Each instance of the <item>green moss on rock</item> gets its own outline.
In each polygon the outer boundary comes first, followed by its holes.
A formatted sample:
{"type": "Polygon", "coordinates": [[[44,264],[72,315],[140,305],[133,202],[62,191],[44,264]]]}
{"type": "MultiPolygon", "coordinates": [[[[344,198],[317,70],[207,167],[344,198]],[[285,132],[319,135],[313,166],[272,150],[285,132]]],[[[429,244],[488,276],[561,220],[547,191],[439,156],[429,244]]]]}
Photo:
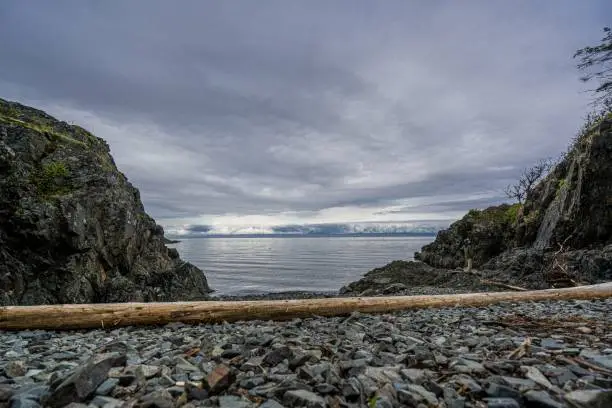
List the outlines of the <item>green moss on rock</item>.
{"type": "Polygon", "coordinates": [[[563,178],[558,181],[557,186],[555,193],[555,197],[558,198],[562,190],[567,187],[567,180],[564,178],[563,178]]]}
{"type": "Polygon", "coordinates": [[[465,261],[463,249],[464,241],[469,238],[472,243],[474,267],[477,267],[492,257],[497,255],[506,250],[511,243],[515,233],[516,218],[518,217],[519,206],[503,204],[499,206],[490,207],[482,210],[472,209],[461,219],[455,222],[447,229],[439,232],[435,241],[423,247],[421,252],[415,254],[415,259],[420,260],[434,267],[443,268],[453,268],[462,267],[465,261]]]}
{"type": "Polygon", "coordinates": [[[505,213],[506,222],[512,223],[513,224],[518,221],[519,215],[523,207],[521,203],[515,203],[508,208],[505,213]]]}
{"type": "Polygon", "coordinates": [[[97,138],[87,131],[80,127],[61,122],[41,111],[18,104],[0,99],[0,123],[22,127],[44,134],[53,141],[64,142],[77,145],[83,147],[87,147],[89,143],[97,142],[97,138]]]}
{"type": "Polygon", "coordinates": [[[59,161],[55,161],[49,163],[43,164],[40,169],[35,172],[34,173],[31,181],[36,187],[41,195],[45,197],[61,195],[68,193],[70,190],[68,180],[70,173],[68,166],[64,163],[59,161]]]}
{"type": "Polygon", "coordinates": [[[495,224],[499,225],[506,224],[513,224],[517,220],[519,211],[522,207],[522,205],[518,203],[511,205],[504,205],[496,207],[490,207],[484,210],[470,209],[466,217],[473,222],[483,224],[495,224]]]}

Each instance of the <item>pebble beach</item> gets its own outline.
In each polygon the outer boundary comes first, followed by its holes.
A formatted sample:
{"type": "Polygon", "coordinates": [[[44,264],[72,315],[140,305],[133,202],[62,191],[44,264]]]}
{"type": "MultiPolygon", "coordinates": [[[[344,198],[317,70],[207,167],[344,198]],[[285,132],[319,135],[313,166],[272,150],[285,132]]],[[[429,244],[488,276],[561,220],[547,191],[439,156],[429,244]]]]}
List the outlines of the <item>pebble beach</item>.
{"type": "Polygon", "coordinates": [[[232,408],[327,407],[379,407],[456,408],[481,407],[504,408],[537,407],[553,408],[570,407],[599,408],[612,407],[612,299],[587,301],[562,301],[503,303],[478,308],[464,307],[429,309],[374,315],[355,313],[349,316],[327,318],[317,317],[280,322],[254,321],[208,325],[188,325],[174,323],[161,327],[136,327],[58,332],[44,331],[0,332],[0,407],[198,407],[203,406],[232,408]]]}

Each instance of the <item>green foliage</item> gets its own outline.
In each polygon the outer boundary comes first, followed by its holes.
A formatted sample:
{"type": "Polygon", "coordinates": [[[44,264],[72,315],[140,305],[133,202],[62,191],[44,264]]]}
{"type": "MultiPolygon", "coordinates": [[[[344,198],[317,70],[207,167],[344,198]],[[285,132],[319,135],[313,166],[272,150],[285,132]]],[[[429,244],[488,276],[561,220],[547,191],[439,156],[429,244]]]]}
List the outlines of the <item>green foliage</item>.
{"type": "Polygon", "coordinates": [[[84,147],[87,147],[87,144],[80,140],[74,138],[67,132],[63,132],[56,130],[50,121],[26,115],[21,112],[11,104],[6,105],[0,103],[0,123],[5,123],[11,125],[18,125],[46,135],[54,141],[62,141],[84,147]]]}
{"type": "Polygon", "coordinates": [[[567,184],[567,180],[565,178],[558,180],[557,187],[555,193],[555,197],[558,198],[560,196],[562,189],[566,188],[567,184]]]}
{"type": "Polygon", "coordinates": [[[612,119],[612,29],[609,27],[604,27],[604,36],[601,40],[599,45],[593,46],[588,46],[577,50],[573,57],[580,59],[577,68],[585,73],[581,80],[587,82],[594,79],[599,82],[599,86],[595,89],[591,90],[595,97],[593,104],[594,110],[586,116],[583,124],[572,141],[565,156],[571,156],[574,149],[581,143],[597,133],[595,128],[605,119],[612,119]]]}
{"type": "Polygon", "coordinates": [[[518,203],[516,203],[508,207],[505,213],[506,222],[511,224],[515,223],[518,219],[518,216],[519,212],[522,208],[522,204],[518,203]]]}
{"type": "Polygon", "coordinates": [[[100,154],[102,155],[98,155],[98,162],[103,170],[112,173],[117,171],[117,170],[111,157],[107,154],[100,154]]]}
{"type": "Polygon", "coordinates": [[[482,211],[477,209],[470,209],[467,214],[467,216],[471,218],[477,219],[479,218],[482,211]]]}
{"type": "Polygon", "coordinates": [[[530,212],[524,216],[524,220],[525,224],[532,224],[536,222],[539,219],[540,215],[540,210],[538,209],[535,210],[530,212]]]}
{"type": "Polygon", "coordinates": [[[612,105],[609,107],[605,107],[599,110],[594,111],[587,114],[582,125],[570,143],[566,151],[563,155],[566,158],[571,158],[576,150],[576,148],[584,143],[594,136],[598,134],[597,128],[603,120],[612,120],[612,105]]]}
{"type": "Polygon", "coordinates": [[[467,217],[476,223],[505,224],[512,224],[517,220],[519,211],[523,207],[519,202],[512,205],[503,205],[495,207],[491,207],[484,210],[472,209],[468,211],[467,217]]]}
{"type": "Polygon", "coordinates": [[[589,134],[595,132],[596,128],[604,119],[608,119],[612,116],[612,112],[605,110],[599,110],[588,113],[582,126],[578,133],[578,138],[583,138],[589,134]]]}
{"type": "Polygon", "coordinates": [[[557,187],[558,191],[559,190],[563,188],[567,185],[567,181],[564,177],[563,179],[559,180],[557,187]]]}
{"type": "Polygon", "coordinates": [[[0,115],[5,116],[16,118],[18,118],[20,114],[18,110],[14,107],[12,106],[8,106],[3,109],[0,110],[0,115]]]}
{"type": "Polygon", "coordinates": [[[592,90],[596,98],[594,102],[595,106],[607,105],[612,108],[612,29],[609,27],[603,27],[604,36],[601,40],[599,45],[585,47],[576,51],[573,58],[579,58],[579,62],[577,68],[586,74],[580,79],[585,82],[595,79],[599,82],[598,87],[592,90]]]}
{"type": "Polygon", "coordinates": [[[69,170],[63,162],[55,161],[42,165],[40,169],[34,173],[32,181],[42,196],[47,197],[65,194],[70,191],[67,181],[70,174],[69,170]]]}
{"type": "Polygon", "coordinates": [[[68,176],[69,172],[65,164],[59,161],[55,161],[47,164],[43,166],[43,171],[45,176],[50,177],[64,177],[68,176]]]}

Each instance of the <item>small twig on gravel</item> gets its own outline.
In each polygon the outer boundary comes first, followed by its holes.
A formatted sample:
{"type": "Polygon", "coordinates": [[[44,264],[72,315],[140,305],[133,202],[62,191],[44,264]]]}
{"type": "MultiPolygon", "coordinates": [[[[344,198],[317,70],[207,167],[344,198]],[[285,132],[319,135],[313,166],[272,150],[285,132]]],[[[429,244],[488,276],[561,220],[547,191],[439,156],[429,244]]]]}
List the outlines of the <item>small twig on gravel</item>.
{"type": "Polygon", "coordinates": [[[357,312],[352,312],[351,314],[342,320],[339,324],[340,325],[344,325],[359,317],[361,313],[357,312]]]}
{"type": "Polygon", "coordinates": [[[526,337],[525,339],[519,347],[514,350],[509,354],[507,358],[510,359],[516,358],[519,359],[526,355],[528,352],[531,345],[531,339],[530,337],[526,337]]]}
{"type": "Polygon", "coordinates": [[[442,375],[437,378],[436,377],[436,382],[439,383],[444,380],[451,376],[454,373],[450,372],[441,372],[442,375]]]}
{"type": "Polygon", "coordinates": [[[535,319],[519,314],[504,316],[503,323],[511,327],[531,330],[536,329],[540,330],[545,329],[549,330],[564,329],[569,329],[587,325],[597,326],[597,322],[591,319],[582,317],[574,316],[539,318],[535,319]]]}
{"type": "MultiPolygon", "coordinates": [[[[368,327],[363,324],[359,322],[355,322],[357,321],[353,322],[352,323],[352,324],[360,327],[366,330],[368,330],[368,327]]],[[[367,335],[367,332],[366,333],[367,335]]]]}
{"type": "Polygon", "coordinates": [[[581,367],[590,369],[607,375],[612,376],[612,370],[607,369],[591,363],[585,360],[578,357],[573,357],[558,356],[557,359],[564,362],[568,364],[577,365],[581,366],[581,367]]]}
{"type": "Polygon", "coordinates": [[[528,289],[516,286],[509,285],[502,282],[491,280],[486,279],[482,279],[479,281],[483,284],[497,286],[516,291],[528,291],[528,289]]]}

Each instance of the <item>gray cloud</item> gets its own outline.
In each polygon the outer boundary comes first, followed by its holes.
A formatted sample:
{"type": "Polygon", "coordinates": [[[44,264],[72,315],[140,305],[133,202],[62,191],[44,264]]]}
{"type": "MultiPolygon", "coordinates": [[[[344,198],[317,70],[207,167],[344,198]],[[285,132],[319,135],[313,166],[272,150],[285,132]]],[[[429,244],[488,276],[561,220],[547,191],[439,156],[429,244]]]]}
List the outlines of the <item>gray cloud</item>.
{"type": "Polygon", "coordinates": [[[612,8],[603,0],[581,8],[573,1],[547,2],[543,1],[491,2],[378,2],[360,1],[306,2],[265,1],[253,2],[152,1],[14,1],[0,3],[0,39],[0,56],[0,94],[49,110],[64,119],[81,123],[108,141],[119,166],[140,190],[147,209],[157,218],[185,218],[222,216],[291,213],[304,218],[333,207],[372,208],[372,214],[453,212],[500,201],[500,190],[534,160],[561,152],[577,128],[588,101],[570,57],[575,49],[596,42],[612,8]],[[405,199],[418,199],[401,211],[405,199]],[[430,204],[432,196],[449,202],[430,204]],[[464,201],[449,197],[464,194],[464,201]]]}

